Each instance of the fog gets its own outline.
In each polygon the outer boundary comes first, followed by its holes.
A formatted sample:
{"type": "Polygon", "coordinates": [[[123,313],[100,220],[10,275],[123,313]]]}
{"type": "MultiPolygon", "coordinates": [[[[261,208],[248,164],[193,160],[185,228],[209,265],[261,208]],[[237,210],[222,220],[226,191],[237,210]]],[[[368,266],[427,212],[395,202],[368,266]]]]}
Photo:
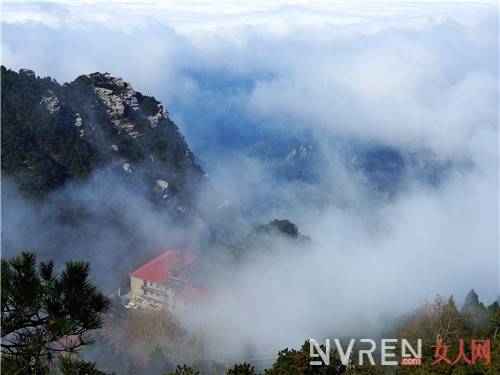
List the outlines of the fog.
{"type": "MultiPolygon", "coordinates": [[[[290,254],[285,244],[276,243],[277,251],[241,265],[235,278],[212,282],[216,297],[201,319],[222,356],[250,349],[261,354],[274,354],[286,347],[299,347],[305,339],[344,336],[367,336],[387,328],[396,317],[415,308],[426,295],[454,295],[459,305],[472,287],[487,306],[499,297],[499,155],[498,4],[493,2],[451,3],[410,2],[349,4],[219,3],[161,4],[147,3],[3,3],[2,64],[11,69],[31,68],[40,76],[50,76],[61,82],[71,81],[79,75],[101,70],[122,77],[136,89],[161,101],[210,175],[210,183],[227,198],[244,209],[254,226],[276,218],[290,219],[314,242],[306,253],[290,254]],[[273,173],[268,160],[248,153],[230,162],[222,156],[224,152],[240,150],[270,138],[289,138],[313,145],[322,162],[319,184],[282,180],[273,173]],[[431,183],[419,175],[419,163],[407,168],[389,199],[373,192],[368,178],[345,162],[363,151],[362,143],[398,150],[406,159],[423,160],[441,173],[439,183],[431,183]]],[[[140,259],[147,260],[160,246],[187,246],[193,249],[204,241],[204,227],[180,228],[132,192],[117,190],[110,178],[97,175],[84,187],[68,186],[67,193],[98,217],[107,215],[109,207],[116,209],[125,226],[109,229],[96,226],[96,241],[104,251],[87,254],[82,243],[70,255],[88,256],[94,268],[103,272],[117,264],[125,271],[137,252],[121,240],[121,228],[134,228],[142,239],[140,259]]],[[[36,247],[38,230],[43,242],[54,234],[41,223],[58,209],[52,206],[35,212],[26,202],[10,200],[2,214],[4,242],[11,248],[36,247]]],[[[4,177],[2,190],[10,191],[4,177]]]]}

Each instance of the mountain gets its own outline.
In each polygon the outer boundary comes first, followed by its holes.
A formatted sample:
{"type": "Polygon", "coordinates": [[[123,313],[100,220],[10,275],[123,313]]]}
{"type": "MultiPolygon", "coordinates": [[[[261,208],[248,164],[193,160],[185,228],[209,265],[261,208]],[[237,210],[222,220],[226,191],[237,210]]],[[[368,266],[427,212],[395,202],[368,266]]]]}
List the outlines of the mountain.
{"type": "Polygon", "coordinates": [[[414,183],[438,186],[455,167],[468,168],[460,160],[441,160],[426,150],[416,151],[365,140],[291,134],[271,137],[241,149],[232,148],[195,157],[165,107],[153,97],[137,92],[124,79],[104,73],[87,74],[61,85],[50,77],[40,78],[32,70],[22,69],[17,73],[2,66],[2,150],[2,205],[3,227],[3,250],[14,253],[21,248],[46,248],[48,253],[99,254],[112,248],[121,257],[141,249],[145,256],[157,245],[181,246],[192,252],[240,240],[254,225],[278,218],[287,218],[302,224],[313,214],[333,208],[353,207],[369,211],[373,204],[385,204],[414,183]],[[18,201],[17,191],[32,204],[27,208],[18,201]],[[97,238],[90,246],[88,238],[97,238]]]}
{"type": "Polygon", "coordinates": [[[22,69],[17,73],[2,66],[2,171],[14,178],[23,194],[32,197],[43,197],[73,179],[84,182],[93,171],[111,164],[120,165],[125,172],[142,171],[151,187],[161,190],[167,189],[174,195],[185,189],[188,184],[206,179],[204,172],[194,161],[194,157],[175,123],[170,119],[168,111],[155,98],[143,95],[122,79],[108,74],[96,73],[80,76],[72,82],[61,85],[51,78],[37,78],[32,70],[22,69]]]}
{"type": "Polygon", "coordinates": [[[40,78],[29,68],[16,72],[1,66],[1,85],[2,135],[1,139],[3,251],[8,256],[28,247],[53,258],[69,257],[100,260],[103,253],[113,265],[122,264],[122,275],[138,257],[149,257],[166,246],[182,246],[187,250],[198,252],[214,243],[229,241],[239,238],[248,230],[249,225],[240,208],[215,191],[208,177],[199,165],[176,124],[170,119],[168,110],[153,97],[141,94],[121,78],[102,73],[85,74],[68,83],[60,84],[50,77],[40,78]]]}
{"type": "Polygon", "coordinates": [[[200,156],[217,189],[241,204],[247,215],[257,222],[262,221],[270,217],[285,217],[294,219],[330,209],[351,207],[360,210],[368,210],[375,205],[386,204],[401,196],[401,194],[416,186],[426,186],[432,190],[447,180],[453,170],[467,170],[471,165],[464,160],[440,158],[430,150],[391,145],[373,140],[339,136],[333,137],[326,134],[311,136],[300,136],[291,134],[260,141],[242,149],[225,150],[220,152],[208,152],[200,156]]]}

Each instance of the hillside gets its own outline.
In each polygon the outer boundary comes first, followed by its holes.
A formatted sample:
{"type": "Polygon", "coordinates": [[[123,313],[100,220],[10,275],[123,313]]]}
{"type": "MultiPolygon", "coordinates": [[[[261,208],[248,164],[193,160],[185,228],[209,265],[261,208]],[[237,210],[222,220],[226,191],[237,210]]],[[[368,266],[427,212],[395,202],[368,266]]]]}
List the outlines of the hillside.
{"type": "Polygon", "coordinates": [[[111,164],[117,164],[126,172],[141,171],[146,174],[146,182],[153,190],[158,180],[168,181],[169,193],[175,194],[184,190],[189,183],[203,181],[204,172],[194,161],[194,157],[178,127],[169,117],[168,111],[154,98],[137,92],[121,78],[99,73],[81,75],[72,82],[61,85],[49,77],[44,78],[36,77],[33,71],[24,69],[17,73],[2,66],[2,171],[13,177],[25,196],[41,198],[73,179],[84,182],[93,171],[111,164]]]}
{"type": "Polygon", "coordinates": [[[60,84],[50,77],[42,78],[26,68],[16,72],[2,66],[2,140],[2,193],[3,251],[8,256],[16,254],[22,249],[36,249],[40,254],[58,259],[76,258],[102,262],[102,255],[106,253],[106,271],[98,276],[108,281],[117,275],[127,275],[133,264],[167,246],[178,246],[198,252],[216,242],[234,241],[249,228],[241,210],[214,190],[208,177],[197,163],[177,125],[170,119],[168,110],[156,99],[136,91],[121,78],[99,73],[81,75],[72,82],[60,84]]]}

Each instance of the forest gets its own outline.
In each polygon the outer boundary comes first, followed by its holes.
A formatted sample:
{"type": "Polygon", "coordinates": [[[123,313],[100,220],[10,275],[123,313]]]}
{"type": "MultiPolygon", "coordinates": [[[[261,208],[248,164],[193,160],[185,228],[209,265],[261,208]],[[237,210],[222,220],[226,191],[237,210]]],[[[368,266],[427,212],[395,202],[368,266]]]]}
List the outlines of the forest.
{"type": "Polygon", "coordinates": [[[202,173],[201,168],[193,163],[193,156],[177,126],[168,118],[161,118],[159,126],[151,127],[147,118],[159,112],[159,103],[153,98],[131,90],[139,108],[132,109],[125,105],[120,121],[132,125],[141,135],[135,141],[113,122],[110,111],[96,93],[95,88],[111,89],[111,94],[119,98],[124,89],[100,73],[79,76],[73,81],[62,85],[50,77],[37,77],[33,71],[26,69],[16,72],[1,66],[2,92],[2,171],[16,180],[20,191],[27,197],[33,199],[45,198],[70,180],[86,182],[91,172],[114,161],[143,162],[154,160],[154,165],[180,193],[188,182],[193,183],[202,173]]]}
{"type": "MultiPolygon", "coordinates": [[[[398,343],[388,355],[398,366],[385,366],[376,350],[374,363],[367,360],[361,363],[356,360],[364,347],[355,345],[347,363],[333,345],[329,354],[330,363],[312,367],[310,338],[306,338],[300,347],[283,349],[273,356],[253,356],[249,353],[242,361],[210,359],[208,355],[218,344],[211,341],[201,326],[193,328],[185,324],[181,316],[176,316],[166,309],[125,309],[118,298],[105,297],[91,281],[91,265],[87,262],[68,262],[60,276],[55,271],[53,261],[38,262],[36,253],[25,252],[10,260],[2,259],[1,297],[2,301],[2,371],[6,374],[182,374],[241,375],[339,374],[497,374],[500,369],[500,308],[498,300],[486,306],[473,289],[467,295],[463,303],[458,306],[453,296],[437,295],[433,298],[425,297],[413,313],[395,319],[392,328],[383,334],[383,338],[398,343]],[[400,345],[404,338],[414,348],[420,347],[421,362],[418,366],[401,364],[400,345]]],[[[346,343],[350,338],[340,338],[340,342],[346,343]]]]}
{"type": "MultiPolygon", "coordinates": [[[[41,78],[24,68],[17,73],[2,66],[2,174],[10,184],[1,195],[13,219],[1,250],[16,256],[2,257],[1,299],[2,303],[2,372],[7,374],[149,374],[203,375],[268,374],[500,374],[500,301],[482,301],[473,288],[461,303],[451,295],[421,296],[420,306],[407,306],[408,313],[391,318],[390,324],[372,340],[397,340],[397,347],[391,350],[398,365],[390,366],[382,364],[380,352],[375,353],[375,364],[357,362],[358,354],[367,347],[354,345],[350,361],[342,361],[343,354],[332,344],[329,365],[314,366],[310,341],[317,337],[303,337],[278,351],[261,353],[253,347],[248,347],[236,358],[222,355],[209,327],[195,324],[165,309],[147,310],[126,309],[114,291],[130,281],[127,276],[136,266],[143,264],[166,242],[195,252],[200,261],[197,275],[208,287],[234,283],[244,276],[265,289],[268,303],[284,291],[291,292],[292,301],[284,313],[293,315],[303,302],[294,300],[294,289],[303,287],[301,279],[293,272],[314,276],[313,260],[319,253],[317,243],[288,219],[273,219],[264,224],[249,221],[240,207],[224,198],[210,186],[208,177],[197,163],[177,125],[161,109],[161,103],[97,72],[82,76],[62,85],[50,78],[41,78]],[[400,356],[402,340],[407,340],[414,349],[421,343],[421,365],[404,365],[400,356]],[[120,104],[111,109],[98,92],[122,99],[123,113],[116,117],[120,104]],[[12,233],[30,240],[31,251],[15,247],[12,233]],[[150,120],[152,116],[159,117],[158,124],[150,120]]],[[[374,153],[361,167],[369,172],[375,191],[398,187],[399,154],[374,153]],[[374,159],[388,167],[381,173],[374,159]]],[[[271,319],[273,307],[246,289],[228,305],[251,311],[272,311],[263,318],[271,319]]],[[[345,349],[353,336],[332,336],[333,328],[325,326],[323,339],[339,339],[345,349]]],[[[397,198],[390,191],[383,203],[397,198]]],[[[333,253],[332,272],[339,268],[333,253]]],[[[313,197],[324,206],[323,196],[318,194],[313,197]]],[[[369,310],[372,306],[360,304],[362,309],[369,310]]],[[[307,186],[315,189],[314,178],[307,186]]]]}

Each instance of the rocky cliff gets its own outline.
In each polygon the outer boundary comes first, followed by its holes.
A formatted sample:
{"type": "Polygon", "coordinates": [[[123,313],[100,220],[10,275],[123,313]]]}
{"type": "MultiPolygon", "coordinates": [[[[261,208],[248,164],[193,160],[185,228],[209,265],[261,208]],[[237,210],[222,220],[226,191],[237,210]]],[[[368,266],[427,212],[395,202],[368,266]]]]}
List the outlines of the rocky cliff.
{"type": "Polygon", "coordinates": [[[14,178],[22,192],[28,196],[42,198],[62,187],[69,180],[85,181],[96,170],[115,165],[123,172],[138,175],[136,179],[128,178],[128,182],[140,190],[144,190],[143,183],[152,195],[166,199],[183,197],[177,204],[186,208],[189,194],[179,194],[191,189],[191,185],[205,182],[206,176],[200,167],[194,163],[194,157],[176,124],[170,119],[167,109],[157,100],[134,90],[132,86],[121,78],[101,73],[82,75],[72,82],[61,85],[51,78],[37,78],[34,72],[26,69],[15,72],[2,67],[2,171],[14,178]]]}
{"type": "Polygon", "coordinates": [[[49,77],[37,77],[33,71],[25,69],[15,72],[2,66],[1,82],[2,136],[1,140],[2,168],[2,253],[15,254],[21,249],[32,249],[53,259],[91,259],[97,264],[105,263],[108,270],[98,276],[107,283],[117,275],[128,275],[130,265],[170,246],[179,246],[196,253],[212,245],[233,241],[248,230],[248,224],[240,209],[226,200],[211,187],[209,179],[195,159],[178,127],[170,118],[167,109],[156,99],[134,90],[131,84],[120,78],[101,73],[81,75],[72,82],[61,84],[49,77]]]}

